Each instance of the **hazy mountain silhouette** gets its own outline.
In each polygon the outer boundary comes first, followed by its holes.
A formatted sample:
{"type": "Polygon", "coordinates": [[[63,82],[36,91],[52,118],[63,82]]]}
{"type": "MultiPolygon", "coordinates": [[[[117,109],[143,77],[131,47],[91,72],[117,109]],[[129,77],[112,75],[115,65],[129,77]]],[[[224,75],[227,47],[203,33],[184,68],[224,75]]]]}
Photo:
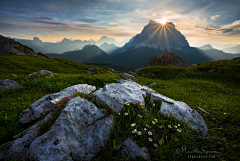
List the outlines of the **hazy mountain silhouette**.
{"type": "Polygon", "coordinates": [[[81,41],[83,40],[74,40],[72,41],[66,38],[65,38],[61,41],[56,43],[44,42],[41,41],[38,37],[34,37],[33,40],[22,39],[18,39],[14,38],[14,40],[33,49],[36,52],[40,52],[45,54],[54,53],[61,54],[65,52],[77,50],[82,50],[83,47],[87,45],[99,45],[99,46],[105,43],[112,44],[113,44],[116,46],[122,46],[128,41],[127,39],[121,42],[117,42],[114,38],[108,38],[107,36],[103,36],[97,41],[92,40],[94,39],[87,40],[81,41]]]}
{"type": "Polygon", "coordinates": [[[106,52],[106,53],[110,55],[117,51],[119,48],[120,47],[118,47],[113,44],[103,43],[105,44],[100,45],[99,48],[106,52]]]}
{"type": "Polygon", "coordinates": [[[212,47],[210,44],[209,44],[199,47],[199,49],[204,50],[215,49],[213,48],[212,47]]]}
{"type": "Polygon", "coordinates": [[[240,53],[240,45],[238,45],[234,47],[227,48],[221,49],[225,52],[230,53],[240,53]]]}
{"type": "Polygon", "coordinates": [[[83,62],[90,63],[107,63],[111,60],[109,55],[98,47],[99,46],[93,45],[85,45],[82,50],[79,50],[66,52],[62,54],[44,54],[46,55],[50,58],[58,58],[70,60],[78,62],[80,62],[85,63],[83,62]]]}

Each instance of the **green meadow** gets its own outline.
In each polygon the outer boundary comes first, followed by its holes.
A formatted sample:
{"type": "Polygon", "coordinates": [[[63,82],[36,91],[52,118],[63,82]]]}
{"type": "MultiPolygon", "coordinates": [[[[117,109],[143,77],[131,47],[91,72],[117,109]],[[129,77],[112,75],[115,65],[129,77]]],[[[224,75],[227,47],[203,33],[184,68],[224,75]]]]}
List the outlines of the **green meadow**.
{"type": "MultiPolygon", "coordinates": [[[[92,160],[97,161],[114,160],[125,161],[130,160],[127,155],[120,150],[113,150],[119,145],[128,137],[132,138],[141,147],[146,147],[151,160],[203,160],[238,160],[240,157],[240,72],[240,60],[222,60],[213,62],[201,63],[192,67],[150,67],[142,68],[139,72],[142,76],[135,76],[138,80],[138,84],[146,86],[154,82],[157,84],[150,88],[161,94],[177,101],[183,101],[202,116],[206,123],[208,128],[208,136],[202,137],[195,131],[190,130],[186,125],[178,121],[173,117],[167,118],[158,112],[162,102],[158,101],[152,102],[149,95],[145,99],[145,106],[131,103],[126,103],[123,109],[118,113],[114,113],[110,108],[101,106],[93,102],[99,109],[106,109],[104,113],[108,116],[113,114],[114,122],[110,137],[106,144],[105,148],[101,147],[96,155],[92,160]],[[199,106],[210,114],[200,111],[199,106]],[[216,70],[213,72],[207,72],[212,69],[216,70]]],[[[18,115],[24,110],[30,107],[30,105],[47,94],[59,92],[67,87],[78,84],[89,84],[94,86],[98,89],[109,83],[119,83],[115,79],[122,79],[118,72],[108,72],[108,68],[101,66],[87,65],[67,60],[42,58],[31,56],[11,56],[0,56],[0,79],[12,79],[26,88],[23,88],[0,91],[0,145],[12,140],[13,136],[26,129],[30,125],[22,125],[18,119],[18,115]],[[41,75],[32,76],[25,79],[27,75],[42,70],[48,70],[57,74],[53,77],[41,75]],[[87,73],[88,67],[94,67],[94,71],[102,74],[96,75],[92,75],[87,73]],[[10,77],[10,74],[16,74],[18,78],[10,77]]],[[[91,100],[94,96],[91,94],[75,93],[74,95],[63,99],[58,103],[58,109],[54,113],[54,117],[46,123],[41,125],[39,131],[39,135],[46,133],[51,127],[70,98],[78,96],[91,100]]],[[[136,160],[143,160],[137,156],[136,160]]]]}

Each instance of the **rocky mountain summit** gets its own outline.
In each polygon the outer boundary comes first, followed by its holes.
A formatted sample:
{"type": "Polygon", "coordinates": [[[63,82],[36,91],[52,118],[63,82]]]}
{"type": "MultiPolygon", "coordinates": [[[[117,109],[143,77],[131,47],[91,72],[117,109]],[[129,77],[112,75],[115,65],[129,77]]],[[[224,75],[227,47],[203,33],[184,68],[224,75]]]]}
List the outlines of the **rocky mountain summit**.
{"type": "Polygon", "coordinates": [[[7,38],[1,35],[0,36],[0,56],[9,55],[31,55],[41,57],[48,57],[44,55],[43,54],[34,52],[34,50],[15,41],[15,40],[7,38]]]}
{"type": "Polygon", "coordinates": [[[202,50],[208,50],[213,49],[215,48],[211,48],[213,47],[209,44],[205,45],[198,48],[202,50]]]}
{"type": "Polygon", "coordinates": [[[113,44],[109,44],[105,43],[101,45],[100,44],[99,48],[106,52],[106,53],[111,55],[114,51],[118,50],[119,48],[112,43],[113,44]]]}
{"type": "Polygon", "coordinates": [[[166,52],[162,54],[158,57],[154,56],[150,57],[150,59],[145,63],[144,67],[153,66],[169,66],[184,67],[188,67],[192,66],[192,64],[186,61],[179,56],[173,53],[166,51],[168,52],[166,52]]]}
{"type": "MultiPolygon", "coordinates": [[[[154,101],[162,100],[162,104],[158,112],[168,117],[174,115],[177,120],[181,121],[193,130],[199,129],[200,134],[203,136],[207,136],[207,125],[203,119],[196,110],[191,109],[188,105],[183,102],[177,101],[157,93],[149,87],[140,85],[135,82],[121,79],[117,79],[118,83],[114,83],[108,84],[96,91],[96,87],[88,84],[77,84],[69,87],[57,93],[49,94],[36,101],[28,108],[19,115],[19,119],[21,123],[31,125],[29,128],[14,136],[12,141],[6,143],[0,146],[0,160],[70,160],[85,160],[90,161],[95,155],[99,151],[100,147],[105,147],[114,124],[114,115],[105,113],[105,109],[98,108],[95,104],[106,106],[111,109],[116,113],[123,109],[126,102],[137,104],[145,104],[145,99],[148,94],[153,102],[154,101]],[[69,98],[70,100],[62,110],[52,127],[45,133],[40,135],[38,131],[41,125],[45,123],[53,117],[54,113],[54,108],[61,99],[69,98]],[[75,92],[95,95],[94,96],[91,101],[80,97],[72,97],[75,92]]],[[[128,138],[117,148],[114,150],[121,150],[126,154],[128,153],[131,158],[135,159],[136,155],[150,161],[147,147],[139,147],[136,142],[129,138],[128,138]]],[[[124,74],[121,76],[131,79],[129,75],[124,74]]]]}
{"type": "Polygon", "coordinates": [[[128,43],[126,43],[122,49],[125,50],[128,48],[131,48],[148,47],[163,50],[181,50],[185,47],[189,47],[189,44],[183,35],[176,29],[174,24],[172,22],[168,22],[165,24],[158,23],[154,21],[150,20],[150,21],[144,28],[140,34],[138,34],[131,39],[128,43]]]}

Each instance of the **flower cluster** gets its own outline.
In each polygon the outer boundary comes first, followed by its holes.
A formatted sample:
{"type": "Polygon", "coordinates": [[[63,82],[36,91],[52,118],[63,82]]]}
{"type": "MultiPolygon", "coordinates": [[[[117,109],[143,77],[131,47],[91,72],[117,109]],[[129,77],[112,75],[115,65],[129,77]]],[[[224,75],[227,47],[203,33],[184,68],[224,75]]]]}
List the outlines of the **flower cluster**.
{"type": "Polygon", "coordinates": [[[68,102],[70,99],[74,97],[74,95],[70,95],[65,97],[62,99],[62,100],[57,103],[58,104],[54,106],[53,109],[54,112],[59,110],[65,107],[65,106],[68,102]]]}

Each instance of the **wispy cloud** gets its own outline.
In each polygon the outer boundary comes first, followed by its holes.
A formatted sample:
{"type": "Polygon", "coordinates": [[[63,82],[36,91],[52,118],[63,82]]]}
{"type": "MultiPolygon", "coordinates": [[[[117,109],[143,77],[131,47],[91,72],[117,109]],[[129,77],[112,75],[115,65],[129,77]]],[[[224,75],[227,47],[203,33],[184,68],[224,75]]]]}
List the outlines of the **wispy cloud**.
{"type": "Polygon", "coordinates": [[[211,16],[210,19],[215,20],[221,16],[219,15],[213,15],[215,16],[211,16]]]}
{"type": "Polygon", "coordinates": [[[32,22],[45,24],[52,25],[67,25],[67,24],[59,22],[46,21],[40,20],[33,20],[35,21],[30,21],[32,22]]]}
{"type": "Polygon", "coordinates": [[[115,27],[120,26],[116,23],[108,23],[107,27],[108,26],[115,27]]]}
{"type": "Polygon", "coordinates": [[[68,25],[65,23],[59,22],[53,19],[54,18],[46,17],[32,17],[34,18],[29,18],[31,19],[30,22],[38,23],[50,25],[68,25]]]}
{"type": "Polygon", "coordinates": [[[204,29],[207,30],[212,30],[211,33],[214,34],[228,34],[232,36],[233,35],[237,36],[238,35],[239,37],[240,31],[239,33],[240,29],[240,20],[238,20],[230,24],[226,25],[225,25],[218,27],[212,28],[214,27],[208,27],[204,29]]]}
{"type": "Polygon", "coordinates": [[[99,20],[91,19],[77,19],[73,21],[88,23],[95,23],[99,22],[99,20]]]}
{"type": "Polygon", "coordinates": [[[6,32],[3,34],[14,35],[25,35],[23,34],[10,32],[6,32]]]}

